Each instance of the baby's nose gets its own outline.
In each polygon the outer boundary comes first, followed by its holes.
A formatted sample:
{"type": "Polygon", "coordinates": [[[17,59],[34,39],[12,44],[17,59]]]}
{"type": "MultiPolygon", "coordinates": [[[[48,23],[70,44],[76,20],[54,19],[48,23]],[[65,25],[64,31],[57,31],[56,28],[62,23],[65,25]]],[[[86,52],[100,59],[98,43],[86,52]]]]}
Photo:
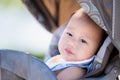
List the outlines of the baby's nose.
{"type": "Polygon", "coordinates": [[[76,41],[69,41],[69,47],[74,48],[76,48],[77,44],[76,41]]]}

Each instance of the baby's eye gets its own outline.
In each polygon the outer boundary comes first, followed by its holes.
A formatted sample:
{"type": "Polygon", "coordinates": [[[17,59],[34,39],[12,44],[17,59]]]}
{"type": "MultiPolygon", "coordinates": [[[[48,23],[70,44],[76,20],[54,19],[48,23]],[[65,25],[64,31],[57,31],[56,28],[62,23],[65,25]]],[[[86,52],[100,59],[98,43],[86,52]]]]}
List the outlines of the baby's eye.
{"type": "Polygon", "coordinates": [[[72,37],[73,35],[71,33],[67,32],[68,35],[72,37]]]}
{"type": "Polygon", "coordinates": [[[87,44],[87,41],[83,39],[81,39],[81,42],[87,44]]]}

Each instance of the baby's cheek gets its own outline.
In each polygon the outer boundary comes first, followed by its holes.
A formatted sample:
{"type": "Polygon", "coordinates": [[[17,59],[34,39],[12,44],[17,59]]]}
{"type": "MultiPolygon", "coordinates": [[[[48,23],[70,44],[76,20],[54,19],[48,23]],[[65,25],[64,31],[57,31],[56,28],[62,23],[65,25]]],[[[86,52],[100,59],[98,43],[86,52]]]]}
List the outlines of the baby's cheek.
{"type": "Polygon", "coordinates": [[[65,44],[64,45],[65,41],[61,40],[59,43],[58,47],[61,49],[62,49],[65,44]]]}

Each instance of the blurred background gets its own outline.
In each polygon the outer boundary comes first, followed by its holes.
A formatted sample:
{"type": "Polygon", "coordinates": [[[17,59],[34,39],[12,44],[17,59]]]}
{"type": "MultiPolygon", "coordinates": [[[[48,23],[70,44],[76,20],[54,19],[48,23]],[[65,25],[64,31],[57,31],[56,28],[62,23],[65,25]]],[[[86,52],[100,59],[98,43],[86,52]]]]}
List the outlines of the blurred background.
{"type": "Polygon", "coordinates": [[[9,49],[21,51],[27,52],[41,59],[43,59],[45,54],[48,52],[48,49],[52,35],[51,33],[50,33],[42,27],[32,15],[27,9],[23,3],[22,4],[21,0],[0,0],[0,49],[9,49]]]}

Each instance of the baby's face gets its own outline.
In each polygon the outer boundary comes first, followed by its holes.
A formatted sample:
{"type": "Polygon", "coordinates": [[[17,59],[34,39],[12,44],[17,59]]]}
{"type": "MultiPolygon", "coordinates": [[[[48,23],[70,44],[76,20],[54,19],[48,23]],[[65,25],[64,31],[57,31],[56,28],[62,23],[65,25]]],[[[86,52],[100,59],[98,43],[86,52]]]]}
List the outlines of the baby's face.
{"type": "Polygon", "coordinates": [[[68,61],[78,61],[87,59],[94,55],[96,51],[99,46],[101,40],[102,30],[94,23],[89,22],[89,20],[87,21],[83,20],[85,19],[80,20],[78,17],[80,16],[74,16],[77,14],[74,14],[67,25],[66,28],[63,33],[59,42],[59,46],[58,44],[59,50],[63,58],[68,61]]]}

